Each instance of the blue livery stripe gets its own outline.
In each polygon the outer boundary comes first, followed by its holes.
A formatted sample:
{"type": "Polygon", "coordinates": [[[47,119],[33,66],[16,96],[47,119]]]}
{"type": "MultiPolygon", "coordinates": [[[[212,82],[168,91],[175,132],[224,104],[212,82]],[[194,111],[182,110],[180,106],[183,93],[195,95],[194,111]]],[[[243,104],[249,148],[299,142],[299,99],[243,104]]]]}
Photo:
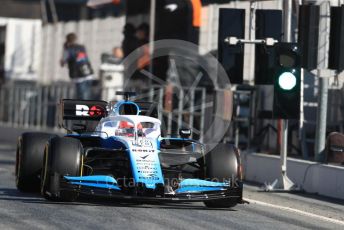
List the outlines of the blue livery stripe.
{"type": "Polygon", "coordinates": [[[121,190],[118,186],[109,184],[100,184],[94,183],[78,182],[71,182],[71,184],[85,186],[92,187],[101,188],[108,189],[121,190]]]}
{"type": "Polygon", "coordinates": [[[76,177],[64,176],[64,178],[70,181],[81,181],[95,182],[99,182],[113,184],[117,184],[117,182],[113,177],[109,176],[102,176],[96,175],[98,176],[88,176],[76,177]]]}
{"type": "Polygon", "coordinates": [[[175,191],[177,193],[175,194],[186,193],[195,193],[204,192],[217,191],[221,191],[226,190],[226,188],[220,187],[197,187],[191,186],[193,187],[184,187],[180,188],[175,191]]]}
{"type": "Polygon", "coordinates": [[[182,181],[181,182],[179,185],[181,188],[186,187],[228,187],[229,185],[228,183],[216,182],[209,181],[197,179],[186,179],[182,181]]]}

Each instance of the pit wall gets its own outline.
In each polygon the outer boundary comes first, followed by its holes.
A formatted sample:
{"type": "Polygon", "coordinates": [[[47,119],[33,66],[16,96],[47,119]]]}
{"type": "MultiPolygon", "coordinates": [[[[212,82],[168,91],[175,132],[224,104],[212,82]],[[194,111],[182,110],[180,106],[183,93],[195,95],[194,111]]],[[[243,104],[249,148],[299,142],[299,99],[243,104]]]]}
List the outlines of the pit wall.
{"type": "MultiPolygon", "coordinates": [[[[288,158],[287,165],[287,175],[295,184],[308,193],[313,193],[334,198],[344,199],[344,166],[337,166],[321,164],[314,162],[296,159],[288,158]]],[[[272,184],[275,179],[279,177],[280,171],[280,157],[271,155],[254,153],[254,154],[243,153],[242,157],[244,168],[244,180],[263,184],[266,183],[272,184]]]]}

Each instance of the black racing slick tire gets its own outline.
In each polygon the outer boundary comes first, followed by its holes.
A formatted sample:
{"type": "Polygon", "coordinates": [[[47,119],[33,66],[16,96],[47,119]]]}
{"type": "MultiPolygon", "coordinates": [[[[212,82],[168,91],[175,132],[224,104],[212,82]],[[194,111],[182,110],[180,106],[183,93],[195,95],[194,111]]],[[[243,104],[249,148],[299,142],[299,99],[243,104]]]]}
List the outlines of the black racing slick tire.
{"type": "MultiPolygon", "coordinates": [[[[222,182],[229,179],[232,180],[241,180],[240,169],[240,163],[241,165],[240,157],[238,149],[232,145],[228,144],[219,144],[210,152],[206,154],[205,158],[206,160],[206,173],[207,179],[215,181],[222,182]]],[[[238,198],[234,197],[235,198],[230,198],[214,200],[205,201],[204,203],[206,207],[211,208],[230,208],[235,206],[241,201],[242,197],[238,198]]],[[[243,191],[239,187],[239,191],[243,191]]]]}
{"type": "Polygon", "coordinates": [[[45,146],[50,139],[57,136],[56,135],[45,133],[37,133],[30,132],[24,133],[18,138],[17,144],[16,157],[15,172],[16,186],[20,191],[25,192],[38,192],[40,187],[40,174],[42,166],[44,150],[45,146]]]}
{"type": "Polygon", "coordinates": [[[83,151],[83,147],[80,141],[76,139],[69,137],[57,137],[50,140],[49,144],[46,148],[44,154],[44,160],[42,170],[41,190],[41,194],[48,200],[57,201],[75,201],[78,196],[78,192],[64,190],[61,186],[61,180],[65,175],[72,176],[81,176],[82,161],[83,151]]]}

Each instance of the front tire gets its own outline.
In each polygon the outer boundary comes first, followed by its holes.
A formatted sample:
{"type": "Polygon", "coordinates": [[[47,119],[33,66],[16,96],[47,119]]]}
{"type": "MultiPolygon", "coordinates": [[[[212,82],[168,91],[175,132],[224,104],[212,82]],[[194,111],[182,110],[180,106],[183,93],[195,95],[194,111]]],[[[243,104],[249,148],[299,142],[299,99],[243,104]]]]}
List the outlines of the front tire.
{"type": "Polygon", "coordinates": [[[42,165],[43,159],[44,148],[47,143],[51,138],[56,137],[56,135],[45,133],[23,133],[18,139],[17,145],[16,156],[15,174],[16,182],[16,186],[20,191],[25,192],[35,192],[39,191],[40,185],[40,179],[39,177],[42,165]]]}
{"type": "MultiPolygon", "coordinates": [[[[206,160],[206,175],[208,179],[217,181],[222,182],[229,179],[241,180],[240,170],[239,170],[241,162],[238,149],[232,145],[226,144],[218,144],[213,150],[206,154],[205,158],[206,160]]],[[[235,206],[241,201],[242,197],[237,198],[230,198],[213,200],[205,201],[204,203],[206,207],[211,208],[230,208],[235,206]]]]}
{"type": "Polygon", "coordinates": [[[61,181],[62,177],[66,175],[71,176],[81,176],[82,158],[83,152],[83,148],[81,142],[77,139],[72,138],[68,137],[64,137],[60,138],[55,138],[51,139],[48,146],[46,147],[44,155],[44,163],[42,168],[42,172],[41,193],[46,199],[56,201],[74,201],[78,198],[78,193],[73,191],[66,191],[61,188],[61,181]]]}

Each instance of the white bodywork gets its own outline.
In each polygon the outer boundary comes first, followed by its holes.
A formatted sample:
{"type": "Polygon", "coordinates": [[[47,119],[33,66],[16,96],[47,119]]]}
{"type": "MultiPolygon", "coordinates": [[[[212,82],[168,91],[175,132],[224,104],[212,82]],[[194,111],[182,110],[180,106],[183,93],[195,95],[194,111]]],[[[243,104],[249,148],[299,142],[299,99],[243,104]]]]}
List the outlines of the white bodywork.
{"type": "Polygon", "coordinates": [[[119,115],[115,116],[111,116],[101,119],[95,131],[105,133],[108,137],[113,136],[123,136],[137,138],[140,134],[147,138],[156,139],[160,137],[161,131],[160,127],[161,125],[161,121],[155,118],[139,115],[119,115]],[[120,126],[125,122],[127,127],[120,126]]]}

